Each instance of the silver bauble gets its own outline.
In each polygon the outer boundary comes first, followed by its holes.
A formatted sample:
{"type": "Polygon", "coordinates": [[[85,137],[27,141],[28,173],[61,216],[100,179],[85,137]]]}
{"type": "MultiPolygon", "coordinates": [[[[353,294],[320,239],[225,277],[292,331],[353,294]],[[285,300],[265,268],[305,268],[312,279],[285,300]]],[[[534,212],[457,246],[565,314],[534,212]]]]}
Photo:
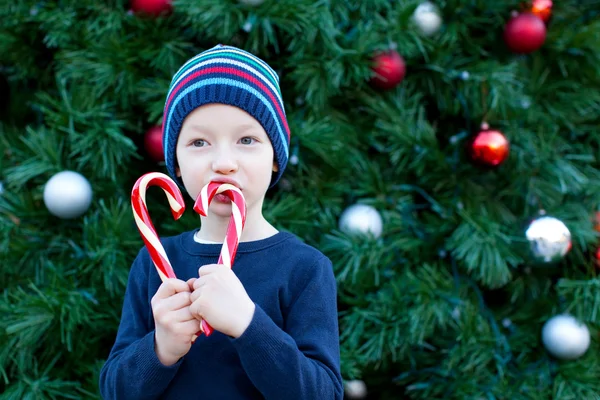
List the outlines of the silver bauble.
{"type": "Polygon", "coordinates": [[[429,1],[425,1],[416,8],[413,14],[412,18],[421,33],[425,36],[431,36],[438,32],[442,24],[442,18],[438,7],[429,1]]]}
{"type": "Polygon", "coordinates": [[[366,397],[367,393],[367,388],[365,383],[361,380],[352,380],[344,382],[345,394],[350,399],[362,399],[366,397]]]}
{"type": "Polygon", "coordinates": [[[568,253],[571,248],[571,235],[569,230],[564,223],[556,218],[548,216],[543,216],[532,221],[526,231],[526,238],[529,243],[530,251],[533,261],[541,263],[552,263],[560,260],[568,253]]]}
{"type": "Polygon", "coordinates": [[[347,208],[341,215],[339,223],[339,227],[343,232],[351,234],[369,234],[377,238],[381,235],[383,228],[383,224],[382,219],[378,211],[374,207],[363,204],[356,204],[347,208]]]}
{"type": "Polygon", "coordinates": [[[583,355],[589,347],[590,343],[590,333],[588,327],[584,324],[579,322],[572,315],[558,315],[549,319],[544,325],[542,331],[542,341],[548,352],[558,359],[565,360],[571,360],[576,359],[583,355]]]}
{"type": "Polygon", "coordinates": [[[90,184],[87,179],[77,172],[69,171],[63,171],[52,176],[45,186],[43,196],[44,202],[49,211],[54,215],[64,219],[75,218],[85,213],[91,204],[92,198],[92,189],[90,184]]]}

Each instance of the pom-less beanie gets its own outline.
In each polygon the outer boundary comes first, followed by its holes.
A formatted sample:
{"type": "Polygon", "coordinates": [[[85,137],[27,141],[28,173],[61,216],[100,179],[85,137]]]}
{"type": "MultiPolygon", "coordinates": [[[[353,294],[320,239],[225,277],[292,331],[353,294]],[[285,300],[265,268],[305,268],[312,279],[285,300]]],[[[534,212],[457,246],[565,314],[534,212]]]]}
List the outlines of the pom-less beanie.
{"type": "Polygon", "coordinates": [[[264,128],[273,146],[275,159],[279,170],[273,174],[270,187],[274,186],[281,176],[287,164],[289,156],[290,132],[287,122],[277,74],[267,63],[250,53],[232,46],[218,45],[197,55],[186,62],[173,77],[165,104],[163,122],[163,145],[167,170],[170,176],[183,186],[182,181],[176,177],[176,144],[185,118],[198,107],[212,103],[219,103],[238,107],[254,117],[264,128]]]}

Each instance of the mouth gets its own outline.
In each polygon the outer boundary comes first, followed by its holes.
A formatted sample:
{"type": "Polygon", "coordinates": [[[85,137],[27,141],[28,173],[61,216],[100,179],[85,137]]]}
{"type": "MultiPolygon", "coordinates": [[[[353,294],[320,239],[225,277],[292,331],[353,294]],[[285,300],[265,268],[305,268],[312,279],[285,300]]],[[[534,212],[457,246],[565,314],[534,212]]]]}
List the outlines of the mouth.
{"type": "Polygon", "coordinates": [[[230,184],[236,187],[241,190],[242,190],[240,186],[236,181],[228,179],[216,179],[211,181],[219,184],[230,184]]]}
{"type": "MultiPolygon", "coordinates": [[[[221,194],[216,194],[214,197],[214,201],[215,201],[219,203],[224,203],[228,204],[231,203],[231,199],[225,194],[219,193],[221,194]]],[[[243,189],[241,189],[239,184],[233,180],[229,179],[216,179],[211,182],[213,182],[221,184],[230,184],[236,187],[241,190],[243,189]]]]}
{"type": "Polygon", "coordinates": [[[220,194],[216,194],[214,197],[214,201],[216,201],[220,203],[231,203],[231,199],[226,195],[221,193],[220,194]]]}

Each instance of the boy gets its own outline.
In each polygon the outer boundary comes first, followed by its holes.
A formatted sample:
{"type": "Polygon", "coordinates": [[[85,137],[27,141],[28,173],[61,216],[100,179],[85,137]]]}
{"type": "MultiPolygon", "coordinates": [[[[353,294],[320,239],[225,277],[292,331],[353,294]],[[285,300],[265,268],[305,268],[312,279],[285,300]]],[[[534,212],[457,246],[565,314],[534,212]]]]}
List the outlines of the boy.
{"type": "Polygon", "coordinates": [[[246,200],[247,212],[246,222],[232,269],[216,264],[231,214],[231,203],[225,195],[218,195],[212,200],[207,217],[201,217],[201,228],[161,241],[178,278],[161,282],[145,248],[141,250],[131,268],[117,338],[100,375],[100,391],[105,399],[228,399],[342,399],[336,295],[336,284],[330,260],[317,250],[303,243],[292,234],[277,231],[261,214],[266,191],[277,182],[288,162],[289,132],[276,73],[263,61],[251,54],[233,47],[218,45],[187,61],[173,78],[165,106],[163,144],[168,172],[195,200],[202,187],[210,181],[228,182],[240,188],[246,200]],[[212,336],[201,335],[192,343],[202,318],[214,328],[212,336]]]}

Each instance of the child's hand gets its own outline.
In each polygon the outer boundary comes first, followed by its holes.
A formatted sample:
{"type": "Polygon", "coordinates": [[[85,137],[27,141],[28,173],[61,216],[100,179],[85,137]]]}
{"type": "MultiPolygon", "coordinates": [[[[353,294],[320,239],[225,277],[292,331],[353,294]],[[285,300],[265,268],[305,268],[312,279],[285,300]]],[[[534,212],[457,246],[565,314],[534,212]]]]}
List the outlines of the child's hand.
{"type": "Polygon", "coordinates": [[[199,270],[199,278],[188,281],[194,290],[190,298],[192,302],[190,309],[191,314],[198,318],[205,319],[214,329],[234,338],[240,337],[249,325],[254,315],[255,305],[248,295],[239,279],[231,269],[224,265],[216,264],[203,265],[199,270]]]}
{"type": "Polygon", "coordinates": [[[185,282],[171,277],[162,283],[151,301],[151,305],[156,326],[155,333],[155,351],[161,363],[168,366],[174,364],[190,350],[194,335],[200,330],[200,323],[190,312],[191,281],[185,282]]]}

